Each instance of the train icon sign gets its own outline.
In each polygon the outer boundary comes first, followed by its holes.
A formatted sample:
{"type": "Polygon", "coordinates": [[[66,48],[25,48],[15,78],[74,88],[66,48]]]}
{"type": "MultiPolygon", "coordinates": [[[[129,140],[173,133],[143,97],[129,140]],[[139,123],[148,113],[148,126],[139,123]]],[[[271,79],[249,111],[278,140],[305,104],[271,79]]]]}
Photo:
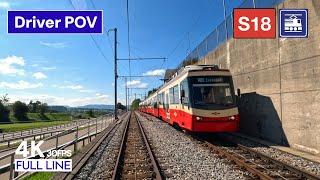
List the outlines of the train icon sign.
{"type": "Polygon", "coordinates": [[[279,35],[280,37],[297,38],[304,38],[308,37],[308,10],[306,9],[280,9],[279,16],[279,35]]]}

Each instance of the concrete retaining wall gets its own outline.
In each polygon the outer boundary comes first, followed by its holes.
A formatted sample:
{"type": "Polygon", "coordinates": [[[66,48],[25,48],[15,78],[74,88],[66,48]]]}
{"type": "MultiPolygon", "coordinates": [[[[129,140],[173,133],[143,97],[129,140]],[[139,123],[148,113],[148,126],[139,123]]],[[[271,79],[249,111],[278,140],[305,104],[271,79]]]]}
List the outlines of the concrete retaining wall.
{"type": "Polygon", "coordinates": [[[288,145],[296,148],[315,153],[320,153],[320,5],[319,0],[287,0],[283,3],[277,6],[278,9],[285,8],[307,8],[309,12],[309,37],[305,39],[293,39],[285,38],[266,40],[249,40],[231,39],[226,43],[200,60],[199,64],[219,64],[221,68],[226,68],[230,69],[234,77],[235,89],[240,88],[242,95],[239,105],[242,120],[241,125],[241,131],[247,134],[265,139],[279,144],[288,145]]]}

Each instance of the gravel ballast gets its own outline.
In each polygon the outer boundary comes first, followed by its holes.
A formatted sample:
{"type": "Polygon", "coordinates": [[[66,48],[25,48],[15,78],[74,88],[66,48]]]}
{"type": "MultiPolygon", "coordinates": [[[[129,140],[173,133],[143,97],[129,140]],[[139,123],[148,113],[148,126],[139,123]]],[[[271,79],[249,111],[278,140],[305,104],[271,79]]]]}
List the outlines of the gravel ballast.
{"type": "Polygon", "coordinates": [[[320,164],[292,154],[284,152],[280,150],[271,147],[267,147],[263,145],[245,138],[242,138],[238,136],[233,136],[239,144],[241,144],[251,148],[266,155],[274,158],[278,160],[286,163],[297,168],[301,169],[316,175],[320,177],[320,164]]]}
{"type": "Polygon", "coordinates": [[[225,159],[222,159],[208,149],[202,146],[200,142],[191,140],[182,132],[175,129],[169,125],[155,118],[148,118],[153,120],[152,121],[148,120],[142,116],[138,116],[141,121],[156,157],[158,160],[161,168],[168,179],[247,179],[250,175],[246,172],[241,170],[232,163],[225,159]]]}
{"type": "Polygon", "coordinates": [[[116,161],[120,146],[123,131],[126,123],[125,122],[127,121],[123,121],[111,132],[111,136],[108,136],[101,144],[98,149],[94,154],[88,161],[75,178],[76,179],[93,179],[91,180],[100,179],[111,179],[113,170],[115,166],[116,161]]]}

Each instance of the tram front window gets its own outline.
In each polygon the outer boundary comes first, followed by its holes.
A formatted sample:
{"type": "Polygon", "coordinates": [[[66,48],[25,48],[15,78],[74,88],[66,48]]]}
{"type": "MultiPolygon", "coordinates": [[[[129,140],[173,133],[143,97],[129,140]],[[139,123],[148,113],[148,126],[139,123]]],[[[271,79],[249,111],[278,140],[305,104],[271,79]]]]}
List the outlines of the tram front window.
{"type": "Polygon", "coordinates": [[[216,109],[224,108],[228,107],[233,106],[235,105],[234,100],[234,94],[233,90],[231,77],[193,77],[191,81],[192,83],[193,99],[193,103],[195,108],[216,109]]]}

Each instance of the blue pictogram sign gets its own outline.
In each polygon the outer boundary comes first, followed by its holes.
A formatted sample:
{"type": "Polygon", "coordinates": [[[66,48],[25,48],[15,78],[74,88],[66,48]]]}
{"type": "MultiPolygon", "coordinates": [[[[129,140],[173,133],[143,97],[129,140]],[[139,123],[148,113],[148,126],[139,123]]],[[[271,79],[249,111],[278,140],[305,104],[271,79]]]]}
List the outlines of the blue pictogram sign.
{"type": "Polygon", "coordinates": [[[280,9],[279,16],[279,35],[280,37],[297,38],[307,38],[308,36],[308,10],[306,9],[280,9]]]}

